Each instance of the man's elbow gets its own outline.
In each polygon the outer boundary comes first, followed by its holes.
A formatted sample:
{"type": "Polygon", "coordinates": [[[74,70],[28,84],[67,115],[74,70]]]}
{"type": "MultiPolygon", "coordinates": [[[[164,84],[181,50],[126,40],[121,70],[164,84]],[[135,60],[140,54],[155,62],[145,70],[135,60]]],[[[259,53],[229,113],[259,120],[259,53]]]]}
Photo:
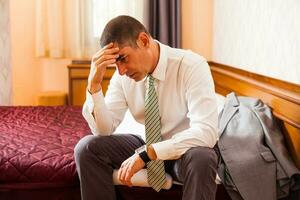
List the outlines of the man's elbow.
{"type": "Polygon", "coordinates": [[[217,142],[218,140],[218,135],[217,128],[215,128],[211,126],[204,126],[204,127],[202,126],[199,131],[202,133],[199,136],[199,140],[203,142],[205,146],[210,147],[208,148],[213,148],[217,142]]]}

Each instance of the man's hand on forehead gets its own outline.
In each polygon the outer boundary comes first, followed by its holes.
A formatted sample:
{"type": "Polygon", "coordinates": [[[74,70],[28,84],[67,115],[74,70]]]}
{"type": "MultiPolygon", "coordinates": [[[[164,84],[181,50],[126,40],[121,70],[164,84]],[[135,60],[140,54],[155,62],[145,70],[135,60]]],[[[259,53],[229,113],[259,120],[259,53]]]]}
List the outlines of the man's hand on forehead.
{"type": "Polygon", "coordinates": [[[118,55],[119,49],[118,47],[113,47],[113,43],[109,43],[109,44],[105,46],[96,53],[93,57],[93,62],[97,61],[101,56],[117,55],[116,54],[118,55]]]}

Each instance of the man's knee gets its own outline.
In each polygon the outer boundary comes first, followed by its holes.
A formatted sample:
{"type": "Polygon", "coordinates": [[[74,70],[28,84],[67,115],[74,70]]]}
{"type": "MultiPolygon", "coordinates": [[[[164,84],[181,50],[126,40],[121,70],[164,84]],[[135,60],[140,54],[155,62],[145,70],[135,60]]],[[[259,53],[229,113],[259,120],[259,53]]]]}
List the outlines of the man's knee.
{"type": "Polygon", "coordinates": [[[100,136],[88,135],[84,137],[83,137],[77,144],[74,149],[74,155],[76,163],[80,163],[81,161],[85,159],[89,159],[91,155],[97,155],[97,157],[105,157],[110,156],[110,153],[114,151],[115,137],[113,136],[100,136]]]}
{"type": "Polygon", "coordinates": [[[87,135],[79,140],[79,141],[76,145],[74,149],[74,156],[76,163],[80,162],[80,161],[88,156],[86,155],[90,153],[90,151],[88,149],[90,143],[94,140],[96,136],[92,135],[87,135]]]}
{"type": "Polygon", "coordinates": [[[183,164],[185,168],[196,172],[205,171],[209,170],[210,169],[216,170],[218,157],[214,149],[206,147],[195,147],[190,149],[183,155],[182,160],[183,164]]]}

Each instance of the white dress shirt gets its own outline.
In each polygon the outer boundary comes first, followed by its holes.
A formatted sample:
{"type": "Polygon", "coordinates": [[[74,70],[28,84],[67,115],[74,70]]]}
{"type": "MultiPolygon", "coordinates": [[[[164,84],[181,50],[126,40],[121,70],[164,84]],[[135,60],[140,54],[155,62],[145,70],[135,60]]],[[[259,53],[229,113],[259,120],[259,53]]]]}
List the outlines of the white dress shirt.
{"type": "MultiPolygon", "coordinates": [[[[189,50],[175,49],[157,42],[160,46],[160,52],[159,61],[152,75],[155,79],[155,87],[158,97],[160,117],[161,117],[161,132],[163,141],[152,144],[158,159],[166,160],[177,159],[192,147],[201,146],[212,148],[216,143],[218,139],[217,129],[218,121],[217,106],[213,80],[211,74],[209,67],[205,59],[189,50]]],[[[129,110],[136,121],[145,125],[144,114],[144,102],[146,83],[146,79],[136,82],[132,79],[126,76],[122,76],[116,71],[111,79],[105,98],[104,97],[102,91],[91,95],[87,90],[86,95],[86,100],[83,107],[83,116],[87,121],[91,130],[94,135],[98,135],[107,136],[113,134],[115,130],[123,119],[126,111],[129,110]],[[91,113],[94,112],[94,117],[91,113]]],[[[89,80],[95,71],[92,65],[89,80]]]]}

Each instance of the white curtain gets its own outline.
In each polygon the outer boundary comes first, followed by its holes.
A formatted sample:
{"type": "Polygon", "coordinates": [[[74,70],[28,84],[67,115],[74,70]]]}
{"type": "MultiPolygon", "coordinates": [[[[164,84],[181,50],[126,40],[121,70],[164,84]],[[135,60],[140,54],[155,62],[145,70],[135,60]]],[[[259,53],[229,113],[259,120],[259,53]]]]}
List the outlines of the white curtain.
{"type": "Polygon", "coordinates": [[[10,31],[9,10],[9,1],[5,0],[0,0],[0,105],[11,105],[12,101],[12,83],[11,72],[12,74],[11,65],[11,60],[10,35],[10,31]]]}
{"type": "Polygon", "coordinates": [[[119,15],[127,15],[135,17],[135,18],[141,22],[147,27],[148,27],[147,20],[148,15],[147,0],[93,0],[94,10],[93,9],[94,27],[95,27],[94,34],[98,36],[99,35],[101,34],[106,23],[111,19],[119,15]]]}
{"type": "Polygon", "coordinates": [[[100,48],[99,43],[99,37],[106,23],[112,18],[118,15],[124,14],[133,16],[140,20],[143,24],[145,20],[144,3],[146,0],[69,0],[36,0],[36,56],[41,57],[61,58],[65,57],[70,58],[90,58],[90,56],[100,48]]]}

